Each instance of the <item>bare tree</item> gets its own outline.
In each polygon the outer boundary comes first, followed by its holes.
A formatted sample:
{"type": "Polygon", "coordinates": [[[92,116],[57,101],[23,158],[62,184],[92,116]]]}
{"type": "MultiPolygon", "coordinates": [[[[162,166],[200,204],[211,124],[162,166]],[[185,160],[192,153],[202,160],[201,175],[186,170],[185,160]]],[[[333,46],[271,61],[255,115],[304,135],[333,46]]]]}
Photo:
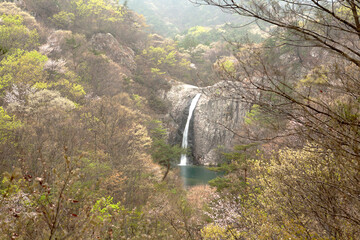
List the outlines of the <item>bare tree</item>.
{"type": "Polygon", "coordinates": [[[258,19],[279,26],[271,32],[276,35],[277,41],[267,50],[251,47],[236,53],[238,61],[237,74],[226,72],[224,79],[231,80],[229,85],[236,83],[236,87],[239,91],[233,97],[262,106],[262,110],[289,120],[289,124],[280,128],[288,130],[286,136],[301,132],[307,139],[316,140],[325,144],[327,148],[338,148],[343,153],[356,158],[360,157],[358,129],[360,125],[358,115],[359,108],[358,101],[360,94],[358,77],[360,73],[360,51],[359,46],[360,29],[358,12],[359,8],[359,2],[354,0],[340,1],[320,1],[312,0],[306,1],[292,0],[268,1],[200,0],[192,2],[216,6],[233,13],[258,19]],[[290,46],[297,51],[297,56],[282,56],[276,59],[279,49],[285,45],[290,46]],[[300,63],[305,70],[294,69],[294,65],[300,63]],[[305,64],[299,55],[307,59],[305,64]],[[311,63],[311,55],[321,55],[313,58],[311,63]]]}
{"type": "Polygon", "coordinates": [[[300,39],[292,39],[291,35],[287,36],[287,40],[294,40],[293,44],[306,47],[310,46],[314,46],[326,48],[359,66],[360,66],[360,53],[359,49],[360,27],[359,11],[360,3],[358,0],[332,1],[308,0],[288,0],[266,1],[248,0],[244,1],[226,0],[189,0],[198,4],[204,4],[216,6],[232,13],[255,18],[289,30],[295,35],[303,37],[300,39]]]}
{"type": "MultiPolygon", "coordinates": [[[[307,214],[305,222],[294,220],[308,231],[335,239],[345,239],[356,235],[359,226],[360,192],[360,82],[360,21],[359,16],[360,4],[358,0],[333,1],[303,0],[286,0],[270,1],[248,0],[243,1],[227,0],[193,0],[192,2],[220,7],[225,11],[258,19],[277,26],[269,30],[273,37],[261,45],[250,45],[237,49],[234,54],[237,59],[235,69],[222,64],[223,72],[221,77],[228,82],[223,91],[233,91],[232,98],[253,104],[253,109],[249,117],[249,121],[260,122],[256,129],[242,132],[239,135],[252,141],[273,141],[279,145],[302,149],[300,152],[291,152],[285,157],[280,154],[268,166],[272,169],[277,169],[279,173],[263,171],[265,184],[258,182],[264,190],[262,197],[268,205],[260,203],[257,207],[266,209],[278,219],[285,215],[290,219],[296,219],[295,213],[299,215],[307,214]],[[279,200],[279,192],[276,186],[284,186],[284,201],[289,203],[282,206],[272,207],[269,203],[279,200]],[[259,125],[270,130],[259,134],[259,125]],[[301,164],[319,169],[308,171],[301,164]],[[317,147],[306,148],[306,142],[310,142],[317,147]],[[305,152],[315,155],[308,157],[305,152]],[[269,190],[269,196],[264,195],[269,190]],[[287,163],[290,168],[284,167],[287,163]]],[[[274,221],[281,225],[287,220],[274,221]]]]}

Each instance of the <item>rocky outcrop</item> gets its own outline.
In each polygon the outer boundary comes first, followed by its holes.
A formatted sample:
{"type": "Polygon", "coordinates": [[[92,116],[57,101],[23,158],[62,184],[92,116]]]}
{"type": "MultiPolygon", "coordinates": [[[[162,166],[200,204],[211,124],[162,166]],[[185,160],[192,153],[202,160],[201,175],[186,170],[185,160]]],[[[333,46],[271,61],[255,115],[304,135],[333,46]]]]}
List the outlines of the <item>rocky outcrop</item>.
{"type": "Polygon", "coordinates": [[[237,87],[226,82],[221,82],[213,86],[202,88],[175,82],[171,82],[172,87],[165,95],[165,99],[170,102],[171,108],[169,112],[172,122],[170,129],[170,139],[174,142],[180,143],[182,138],[182,134],[188,113],[188,109],[191,101],[198,92],[202,94],[198,102],[190,127],[189,145],[192,151],[192,160],[194,164],[209,165],[216,165],[220,160],[218,149],[220,145],[224,148],[231,148],[234,141],[234,132],[241,127],[245,115],[249,109],[248,105],[235,100],[234,96],[240,91],[237,87]]]}
{"type": "Polygon", "coordinates": [[[116,63],[120,65],[125,67],[131,71],[134,71],[136,68],[135,57],[135,53],[131,48],[121,45],[113,35],[109,33],[98,33],[93,35],[90,41],[91,46],[92,45],[93,49],[108,56],[112,60],[116,63]]]}

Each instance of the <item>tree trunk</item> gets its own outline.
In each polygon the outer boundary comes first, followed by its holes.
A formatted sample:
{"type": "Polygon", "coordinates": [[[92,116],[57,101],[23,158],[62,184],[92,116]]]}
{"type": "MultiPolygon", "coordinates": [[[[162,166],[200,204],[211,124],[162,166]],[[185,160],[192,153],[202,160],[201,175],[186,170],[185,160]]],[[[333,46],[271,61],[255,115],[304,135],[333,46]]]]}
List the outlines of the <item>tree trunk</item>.
{"type": "Polygon", "coordinates": [[[163,181],[164,181],[168,174],[170,170],[170,165],[171,167],[170,163],[167,163],[166,167],[167,167],[166,171],[162,180],[163,181]]]}

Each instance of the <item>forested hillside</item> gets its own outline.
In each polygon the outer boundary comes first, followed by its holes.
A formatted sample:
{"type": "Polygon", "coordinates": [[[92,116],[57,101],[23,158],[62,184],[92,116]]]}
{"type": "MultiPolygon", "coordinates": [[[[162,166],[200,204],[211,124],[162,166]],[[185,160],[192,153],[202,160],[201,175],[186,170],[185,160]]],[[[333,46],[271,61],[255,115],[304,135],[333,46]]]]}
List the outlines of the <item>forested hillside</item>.
{"type": "Polygon", "coordinates": [[[0,73],[0,161],[2,173],[0,208],[0,239],[101,239],[154,238],[159,239],[178,238],[195,233],[199,227],[191,222],[197,221],[192,218],[194,209],[186,200],[184,190],[174,175],[166,177],[161,166],[180,157],[180,147],[167,145],[162,123],[157,120],[158,113],[166,111],[166,106],[155,94],[156,90],[167,88],[166,76],[170,73],[187,72],[189,62],[177,52],[174,43],[165,41],[153,46],[152,39],[144,31],[145,19],[123,6],[107,0],[85,1],[72,0],[60,1],[51,1],[26,0],[17,4],[5,1],[0,2],[0,46],[1,50],[0,73]]]}
{"type": "Polygon", "coordinates": [[[198,8],[188,1],[40,0],[2,1],[0,8],[0,239],[355,239],[360,239],[360,68],[360,31],[359,2],[350,0],[329,2],[310,0],[273,1],[267,5],[263,1],[197,0],[198,8]],[[214,145],[212,168],[223,176],[211,180],[208,185],[191,187],[183,186],[178,165],[181,153],[191,155],[191,149],[182,149],[174,136],[183,130],[174,123],[190,116],[188,101],[193,99],[194,92],[202,95],[196,117],[202,117],[199,126],[201,139],[193,139],[193,146],[214,145]]]}

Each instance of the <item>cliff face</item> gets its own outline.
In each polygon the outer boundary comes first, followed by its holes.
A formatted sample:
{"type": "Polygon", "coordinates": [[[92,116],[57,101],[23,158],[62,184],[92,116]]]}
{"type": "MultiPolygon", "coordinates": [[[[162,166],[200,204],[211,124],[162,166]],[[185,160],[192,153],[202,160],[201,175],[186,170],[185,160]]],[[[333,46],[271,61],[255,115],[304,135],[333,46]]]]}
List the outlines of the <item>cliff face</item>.
{"type": "Polygon", "coordinates": [[[170,128],[170,139],[174,142],[181,143],[182,133],[188,114],[188,109],[191,101],[198,92],[202,94],[195,109],[192,121],[190,127],[189,145],[192,151],[192,162],[196,164],[207,165],[213,165],[219,163],[220,159],[219,151],[217,150],[220,146],[224,148],[231,148],[233,144],[234,136],[233,132],[240,128],[243,122],[244,117],[247,112],[249,107],[245,104],[234,100],[231,96],[232,91],[226,83],[222,82],[210,87],[202,88],[198,88],[193,86],[173,82],[172,87],[165,95],[165,99],[169,101],[171,106],[169,114],[172,120],[170,128]],[[223,90],[226,84],[226,91],[223,90]]]}

